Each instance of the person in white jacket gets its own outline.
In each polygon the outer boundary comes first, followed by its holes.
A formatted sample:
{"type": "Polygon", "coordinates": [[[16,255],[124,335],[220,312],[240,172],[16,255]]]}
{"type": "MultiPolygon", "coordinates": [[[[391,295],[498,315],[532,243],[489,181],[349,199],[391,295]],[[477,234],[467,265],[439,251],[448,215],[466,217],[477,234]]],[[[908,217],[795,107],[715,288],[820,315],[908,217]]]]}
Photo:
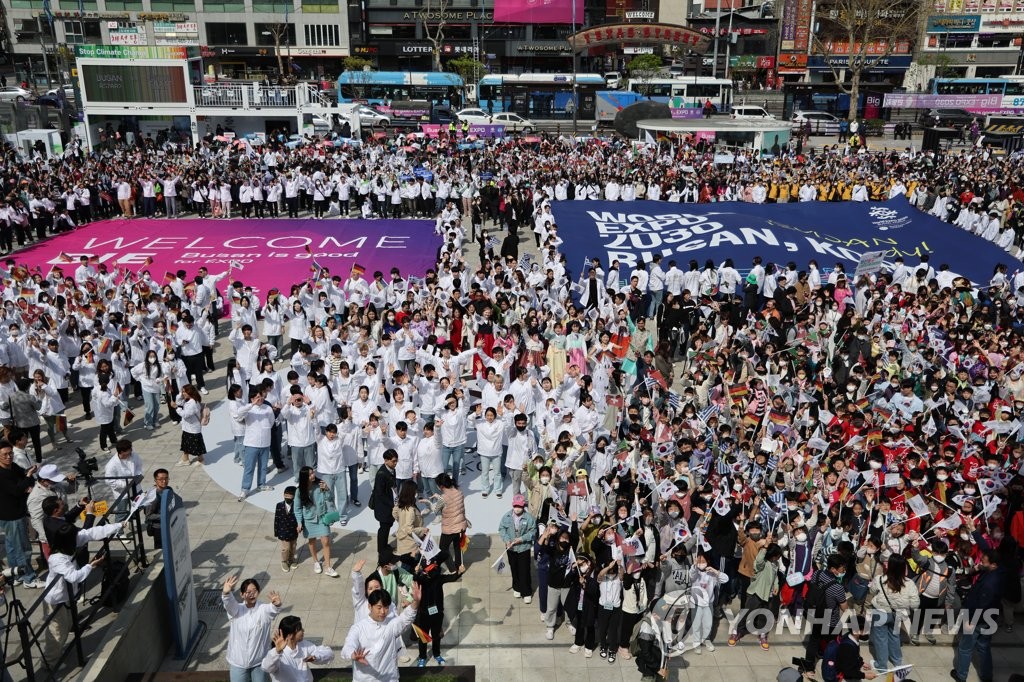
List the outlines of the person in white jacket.
{"type": "Polygon", "coordinates": [[[412,589],[412,602],[395,618],[387,620],[392,601],[390,595],[382,589],[371,593],[367,599],[368,619],[357,618],[347,634],[341,655],[353,661],[353,682],[399,682],[398,661],[400,650],[399,636],[413,623],[421,598],[421,586],[414,582],[412,589]]]}
{"type": "Polygon", "coordinates": [[[316,410],[307,396],[303,395],[301,387],[297,385],[291,387],[291,393],[281,411],[281,418],[287,423],[287,443],[291,456],[293,468],[297,476],[301,468],[305,466],[316,469],[317,464],[316,439],[319,434],[316,418],[316,410]]]}
{"type": "Polygon", "coordinates": [[[278,628],[271,636],[273,645],[263,658],[261,668],[270,675],[273,682],[312,682],[313,677],[309,667],[310,662],[321,665],[331,662],[334,658],[334,651],[329,647],[304,641],[304,630],[300,619],[296,616],[286,616],[280,620],[278,628]]]}
{"type": "Polygon", "coordinates": [[[76,596],[68,593],[68,586],[74,592],[105,559],[101,556],[96,556],[86,565],[79,568],[74,556],[81,545],[80,536],[85,533],[84,539],[101,540],[114,535],[121,530],[123,524],[115,523],[97,527],[86,533],[69,524],[61,525],[52,536],[51,553],[48,560],[48,574],[44,597],[45,610],[48,617],[52,616],[43,635],[43,657],[48,663],[55,664],[72,627],[71,612],[67,607],[68,601],[76,596]]]}
{"type": "Polygon", "coordinates": [[[454,392],[445,397],[445,410],[438,412],[435,424],[439,429],[441,449],[441,458],[445,471],[450,475],[457,486],[462,467],[467,436],[467,411],[464,400],[460,400],[454,392]]]}
{"type": "Polygon", "coordinates": [[[100,449],[106,451],[116,440],[115,409],[119,405],[121,392],[120,386],[116,385],[111,390],[108,377],[99,378],[99,384],[93,392],[91,398],[92,411],[99,428],[100,449]]]}
{"type": "Polygon", "coordinates": [[[261,663],[271,647],[271,627],[281,608],[281,596],[275,591],[269,591],[270,602],[259,602],[260,585],[253,577],[242,581],[240,589],[242,601],[238,601],[231,595],[238,583],[238,576],[229,576],[224,583],[222,591],[222,604],[229,619],[229,632],[225,658],[229,666],[231,681],[258,682],[263,676],[261,663]]]}

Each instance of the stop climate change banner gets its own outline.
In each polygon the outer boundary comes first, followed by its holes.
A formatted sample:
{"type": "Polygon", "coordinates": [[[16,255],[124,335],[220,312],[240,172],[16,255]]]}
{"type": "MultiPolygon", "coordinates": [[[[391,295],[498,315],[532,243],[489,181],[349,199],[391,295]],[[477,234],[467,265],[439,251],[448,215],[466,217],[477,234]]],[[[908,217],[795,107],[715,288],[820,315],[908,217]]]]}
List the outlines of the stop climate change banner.
{"type": "Polygon", "coordinates": [[[841,262],[847,272],[853,272],[863,253],[884,251],[887,263],[900,254],[910,267],[927,253],[936,270],[943,263],[977,283],[988,283],[996,263],[1006,263],[1011,273],[1022,266],[1021,262],[994,244],[926,214],[911,206],[903,196],[884,202],[815,202],[772,204],[733,202],[694,204],[646,201],[622,202],[589,201],[555,202],[552,206],[570,268],[580,268],[586,258],[599,257],[605,266],[617,259],[626,271],[641,261],[649,263],[656,253],[665,257],[664,268],[673,259],[683,271],[692,258],[702,266],[708,258],[717,265],[729,257],[741,272],[749,269],[753,256],[783,265],[793,260],[801,270],[813,259],[824,272],[841,262]]]}
{"type": "Polygon", "coordinates": [[[411,274],[420,277],[434,265],[441,240],[434,233],[434,222],[410,220],[320,220],[304,219],[228,220],[194,219],[163,220],[139,219],[127,221],[115,220],[92,223],[17,254],[18,263],[40,267],[45,275],[53,265],[63,268],[66,275],[72,275],[81,255],[95,256],[110,269],[149,270],[154,280],[161,282],[165,273],[185,270],[190,277],[203,265],[214,275],[227,270],[232,261],[237,264],[231,276],[262,293],[274,287],[286,292],[292,283],[300,283],[312,276],[313,265],[329,269],[332,274],[347,278],[353,265],[365,267],[367,281],[376,269],[384,273],[387,280],[390,269],[398,266],[404,278],[411,274]],[[71,264],[62,259],[62,254],[73,259],[71,264]]]}

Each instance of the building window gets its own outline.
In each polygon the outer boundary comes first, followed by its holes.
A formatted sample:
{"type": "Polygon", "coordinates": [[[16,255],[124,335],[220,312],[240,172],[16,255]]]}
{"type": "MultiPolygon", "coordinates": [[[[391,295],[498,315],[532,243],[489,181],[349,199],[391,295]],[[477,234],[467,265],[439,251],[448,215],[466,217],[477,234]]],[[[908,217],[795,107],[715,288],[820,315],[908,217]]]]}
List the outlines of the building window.
{"type": "Polygon", "coordinates": [[[304,26],[305,45],[309,46],[328,47],[336,47],[340,45],[340,33],[339,26],[335,25],[321,25],[308,25],[304,26]]]}
{"type": "Polygon", "coordinates": [[[109,12],[112,11],[143,11],[143,4],[141,0],[105,0],[105,10],[109,12]]]}
{"type": "Polygon", "coordinates": [[[205,24],[206,30],[207,43],[213,45],[243,45],[248,44],[248,40],[245,24],[231,23],[208,22],[205,24]]]}
{"type": "Polygon", "coordinates": [[[74,20],[64,20],[63,25],[67,44],[102,44],[102,38],[99,21],[86,20],[82,21],[74,20]]]}
{"type": "Polygon", "coordinates": [[[571,27],[566,26],[544,25],[534,25],[533,30],[533,40],[557,40],[567,38],[572,32],[571,27]]]}
{"type": "MultiPolygon", "coordinates": [[[[281,1],[275,2],[272,0],[253,0],[252,7],[253,12],[269,13],[274,14],[279,13],[283,15],[285,13],[286,3],[280,2],[281,1]]],[[[288,2],[289,8],[288,6],[289,13],[293,12],[293,6],[292,8],[288,2]]]]}
{"type": "Polygon", "coordinates": [[[156,12],[195,12],[195,4],[194,0],[151,0],[151,11],[156,12]]]}
{"type": "Polygon", "coordinates": [[[332,3],[328,0],[303,0],[301,6],[302,12],[307,14],[314,13],[339,13],[339,6],[337,0],[332,3]]]}
{"type": "Polygon", "coordinates": [[[280,45],[296,45],[296,33],[294,24],[288,24],[286,31],[282,30],[283,22],[281,23],[259,23],[255,24],[256,39],[256,44],[262,46],[275,46],[275,31],[280,37],[280,45]]]}
{"type": "Polygon", "coordinates": [[[228,13],[243,13],[245,10],[244,2],[230,2],[226,1],[220,2],[213,2],[205,1],[203,4],[203,11],[207,12],[228,13]]]}

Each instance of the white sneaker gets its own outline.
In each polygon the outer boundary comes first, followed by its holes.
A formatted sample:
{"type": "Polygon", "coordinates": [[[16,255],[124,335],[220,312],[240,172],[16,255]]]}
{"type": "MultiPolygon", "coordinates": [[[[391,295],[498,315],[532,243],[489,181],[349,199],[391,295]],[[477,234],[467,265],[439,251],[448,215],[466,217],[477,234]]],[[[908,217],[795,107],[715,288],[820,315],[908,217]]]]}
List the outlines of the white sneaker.
{"type": "Polygon", "coordinates": [[[546,629],[545,638],[548,640],[553,640],[554,636],[554,629],[552,628],[548,628],[546,629]]]}
{"type": "Polygon", "coordinates": [[[46,586],[46,582],[38,578],[34,579],[36,580],[30,582],[24,581],[20,584],[24,587],[30,589],[41,589],[46,586]]]}
{"type": "Polygon", "coordinates": [[[513,594],[514,598],[518,599],[522,597],[522,594],[517,591],[513,591],[513,594]]]}
{"type": "Polygon", "coordinates": [[[339,577],[339,575],[333,567],[329,567],[325,570],[325,574],[329,577],[335,578],[339,577]]]}
{"type": "Polygon", "coordinates": [[[709,640],[705,640],[703,643],[704,647],[710,652],[714,652],[716,648],[713,643],[709,640]]]}
{"type": "Polygon", "coordinates": [[[588,658],[592,658],[593,654],[593,650],[591,649],[586,649],[585,647],[584,652],[584,657],[590,659],[588,658]]]}
{"type": "Polygon", "coordinates": [[[581,648],[577,645],[574,644],[570,646],[569,651],[570,654],[575,654],[579,652],[581,648]]]}
{"type": "Polygon", "coordinates": [[[525,596],[523,600],[525,604],[531,604],[532,602],[532,596],[528,595],[526,596],[525,596]]]}
{"type": "Polygon", "coordinates": [[[199,389],[199,390],[201,394],[206,395],[208,394],[208,390],[204,387],[203,387],[199,389]]]}
{"type": "Polygon", "coordinates": [[[315,561],[313,566],[315,574],[321,574],[323,571],[322,565],[319,561],[315,561]]]}

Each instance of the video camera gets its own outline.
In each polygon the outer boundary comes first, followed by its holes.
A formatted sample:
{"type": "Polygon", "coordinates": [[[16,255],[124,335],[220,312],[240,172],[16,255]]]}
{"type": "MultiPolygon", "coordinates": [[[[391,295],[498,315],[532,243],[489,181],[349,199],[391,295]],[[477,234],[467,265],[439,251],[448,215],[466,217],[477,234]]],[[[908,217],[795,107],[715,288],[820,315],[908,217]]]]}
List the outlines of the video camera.
{"type": "Polygon", "coordinates": [[[79,447],[75,449],[78,456],[78,461],[73,465],[79,476],[88,482],[92,479],[92,474],[98,471],[99,465],[96,457],[88,457],[87,453],[79,447]]]}

